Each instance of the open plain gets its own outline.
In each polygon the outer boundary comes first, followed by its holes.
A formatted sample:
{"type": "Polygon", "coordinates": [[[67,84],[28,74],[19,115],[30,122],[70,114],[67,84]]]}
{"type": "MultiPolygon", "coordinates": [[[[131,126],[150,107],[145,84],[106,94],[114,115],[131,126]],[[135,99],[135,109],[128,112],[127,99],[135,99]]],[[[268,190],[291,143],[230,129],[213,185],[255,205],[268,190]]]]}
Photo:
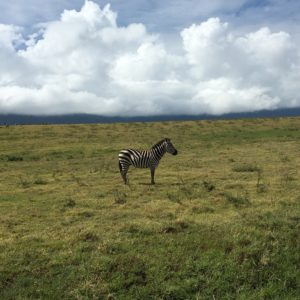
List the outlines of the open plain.
{"type": "Polygon", "coordinates": [[[85,125],[1,126],[0,132],[0,299],[297,299],[300,294],[300,175],[300,118],[275,118],[215,121],[95,124],[85,125]],[[150,171],[146,169],[129,169],[129,186],[124,185],[118,169],[118,152],[124,148],[146,149],[165,137],[169,137],[178,151],[178,156],[165,154],[156,172],[156,185],[150,185],[150,171]]]}

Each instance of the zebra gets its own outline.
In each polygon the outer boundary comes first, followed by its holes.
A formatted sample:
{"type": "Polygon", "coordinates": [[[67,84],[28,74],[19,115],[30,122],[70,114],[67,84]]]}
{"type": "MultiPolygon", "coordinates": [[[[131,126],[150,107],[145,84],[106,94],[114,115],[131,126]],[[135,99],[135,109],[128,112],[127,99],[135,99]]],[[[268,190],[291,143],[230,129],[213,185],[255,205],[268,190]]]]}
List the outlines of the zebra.
{"type": "Polygon", "coordinates": [[[154,179],[155,170],[158,165],[160,160],[166,152],[167,152],[173,155],[177,155],[178,151],[174,147],[169,138],[164,138],[151,147],[149,150],[144,150],[140,151],[132,149],[127,149],[121,150],[118,157],[119,159],[119,166],[120,172],[125,184],[129,183],[128,182],[127,174],[130,164],[137,168],[150,168],[151,174],[151,184],[155,184],[154,179]]]}

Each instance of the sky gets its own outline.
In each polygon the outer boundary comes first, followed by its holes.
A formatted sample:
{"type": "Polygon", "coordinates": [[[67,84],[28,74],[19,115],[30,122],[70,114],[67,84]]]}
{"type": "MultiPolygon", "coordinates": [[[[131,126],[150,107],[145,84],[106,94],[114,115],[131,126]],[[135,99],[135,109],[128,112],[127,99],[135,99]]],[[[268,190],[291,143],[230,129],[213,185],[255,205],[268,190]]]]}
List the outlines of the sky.
{"type": "Polygon", "coordinates": [[[169,114],[210,114],[217,115],[234,112],[248,112],[270,109],[300,107],[300,0],[227,0],[196,0],[129,0],[95,1],[71,0],[0,0],[0,113],[17,113],[35,115],[47,115],[77,113],[88,113],[109,116],[143,116],[169,114]]]}

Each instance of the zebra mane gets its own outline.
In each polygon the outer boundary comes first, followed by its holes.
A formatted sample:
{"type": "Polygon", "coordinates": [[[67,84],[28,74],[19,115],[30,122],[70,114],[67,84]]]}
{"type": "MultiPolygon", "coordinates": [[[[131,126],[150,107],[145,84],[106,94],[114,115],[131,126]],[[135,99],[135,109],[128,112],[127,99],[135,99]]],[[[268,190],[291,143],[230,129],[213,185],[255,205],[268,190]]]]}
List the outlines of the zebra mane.
{"type": "Polygon", "coordinates": [[[159,146],[164,143],[167,139],[168,138],[165,138],[161,140],[151,147],[151,149],[155,148],[155,147],[159,146]]]}

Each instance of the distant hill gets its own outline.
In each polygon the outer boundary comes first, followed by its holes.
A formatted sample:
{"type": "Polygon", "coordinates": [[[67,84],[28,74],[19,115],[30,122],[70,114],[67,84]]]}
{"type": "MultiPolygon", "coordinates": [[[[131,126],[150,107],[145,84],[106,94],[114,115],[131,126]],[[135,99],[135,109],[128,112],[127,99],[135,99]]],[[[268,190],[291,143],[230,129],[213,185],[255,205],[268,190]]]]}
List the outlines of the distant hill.
{"type": "Polygon", "coordinates": [[[57,115],[45,116],[39,115],[37,116],[33,115],[11,114],[0,114],[0,125],[43,124],[74,124],[97,123],[131,122],[151,122],[160,121],[193,120],[209,120],[254,118],[277,117],[300,116],[300,108],[290,108],[288,109],[264,110],[255,112],[235,113],[224,114],[217,116],[205,114],[199,115],[171,115],[149,116],[128,117],[114,116],[110,117],[90,114],[77,114],[57,115]]]}

